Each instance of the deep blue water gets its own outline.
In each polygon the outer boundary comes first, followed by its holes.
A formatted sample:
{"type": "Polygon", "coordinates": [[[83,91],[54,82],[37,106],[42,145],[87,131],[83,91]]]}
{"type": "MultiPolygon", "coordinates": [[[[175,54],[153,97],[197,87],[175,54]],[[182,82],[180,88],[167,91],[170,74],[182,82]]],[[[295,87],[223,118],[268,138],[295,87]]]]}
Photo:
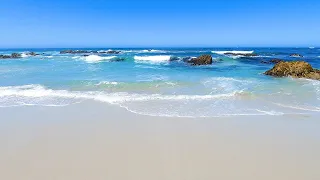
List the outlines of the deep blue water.
{"type": "MultiPolygon", "coordinates": [[[[303,114],[320,113],[320,81],[286,78],[274,78],[262,74],[267,70],[273,67],[273,64],[260,63],[276,58],[287,60],[304,60],[308,62],[315,68],[320,68],[320,48],[158,48],[154,49],[144,48],[137,49],[129,48],[124,49],[118,48],[121,54],[89,54],[85,58],[84,54],[60,54],[61,49],[0,49],[0,54],[9,54],[14,52],[23,53],[29,51],[35,51],[40,56],[28,56],[17,59],[0,59],[0,107],[25,106],[64,106],[88,100],[100,101],[120,106],[136,113],[159,116],[190,116],[194,117],[207,116],[264,115],[303,114]],[[206,66],[192,66],[181,60],[185,57],[195,57],[203,54],[209,54],[213,56],[214,64],[206,66]],[[233,51],[253,51],[260,56],[252,58],[226,56],[217,51],[233,51]],[[289,57],[295,52],[305,56],[302,58],[289,57]]],[[[99,48],[97,49],[82,49],[85,50],[108,50],[108,48],[99,48]]]]}

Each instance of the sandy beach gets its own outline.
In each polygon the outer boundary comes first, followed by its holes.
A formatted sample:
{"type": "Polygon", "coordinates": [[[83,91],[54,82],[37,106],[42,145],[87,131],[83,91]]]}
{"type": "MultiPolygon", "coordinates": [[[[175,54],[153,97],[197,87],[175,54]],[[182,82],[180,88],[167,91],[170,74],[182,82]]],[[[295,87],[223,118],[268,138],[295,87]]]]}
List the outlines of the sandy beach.
{"type": "Polygon", "coordinates": [[[318,118],[309,115],[281,116],[253,116],[214,118],[174,118],[145,116],[134,114],[118,107],[96,102],[87,101],[82,103],[63,107],[22,107],[0,108],[0,179],[5,180],[145,180],[207,180],[211,179],[228,180],[313,180],[320,179],[320,154],[320,135],[318,118]]]}

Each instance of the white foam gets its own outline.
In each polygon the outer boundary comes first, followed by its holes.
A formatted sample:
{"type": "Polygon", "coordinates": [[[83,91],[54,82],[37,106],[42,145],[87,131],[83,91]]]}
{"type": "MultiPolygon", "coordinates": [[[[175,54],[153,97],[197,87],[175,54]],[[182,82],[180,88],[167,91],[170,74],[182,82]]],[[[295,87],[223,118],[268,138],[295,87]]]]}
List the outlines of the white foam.
{"type": "Polygon", "coordinates": [[[25,52],[21,54],[22,59],[23,58],[26,58],[30,56],[31,55],[27,55],[25,52]]]}
{"type": "Polygon", "coordinates": [[[158,56],[134,56],[134,59],[137,61],[145,61],[160,62],[165,62],[170,61],[171,57],[172,56],[168,56],[160,55],[158,56]]]}
{"type": "MultiPolygon", "coordinates": [[[[85,100],[91,100],[103,102],[120,106],[132,112],[140,114],[158,116],[179,116],[198,117],[229,116],[252,115],[283,115],[284,113],[267,109],[257,109],[254,105],[251,110],[247,107],[244,107],[240,104],[231,104],[234,102],[238,102],[238,97],[242,95],[244,91],[238,90],[243,88],[232,88],[224,93],[204,95],[182,95],[144,94],[128,93],[122,92],[114,93],[110,93],[98,91],[77,91],[57,90],[49,89],[40,85],[26,85],[24,86],[14,86],[0,87],[0,107],[29,106],[66,106],[72,104],[79,103],[85,100]],[[216,112],[210,112],[213,106],[216,112]],[[152,106],[148,106],[148,102],[154,105],[152,106]],[[191,111],[185,110],[188,106],[191,111]],[[136,106],[138,102],[142,106],[136,106]],[[197,106],[196,110],[193,109],[197,106]]],[[[281,104],[276,104],[279,106],[295,109],[319,112],[320,108],[319,107],[305,106],[289,106],[281,104]]],[[[245,81],[231,78],[221,78],[220,80],[243,83],[245,81]]],[[[118,82],[103,81],[98,84],[109,84],[116,85],[118,82]]]]}
{"type": "Polygon", "coordinates": [[[100,57],[102,56],[94,55],[90,55],[82,58],[87,62],[92,63],[94,63],[99,62],[105,60],[110,60],[114,58],[116,58],[116,56],[100,57]]]}
{"type": "MultiPolygon", "coordinates": [[[[225,94],[209,95],[171,95],[149,94],[140,94],[118,93],[107,93],[99,91],[90,91],[82,92],[78,91],[56,90],[48,89],[40,85],[26,85],[24,86],[14,86],[0,87],[0,104],[23,105],[27,104],[54,105],[56,101],[58,103],[55,105],[61,105],[60,100],[65,105],[69,100],[71,105],[76,100],[93,100],[110,103],[111,104],[116,104],[124,102],[150,101],[155,100],[171,100],[175,101],[188,100],[207,100],[229,98],[234,96],[242,92],[234,92],[225,94]],[[58,99],[61,98],[61,100],[58,99]]],[[[117,84],[114,82],[109,82],[112,84],[117,84]]]]}
{"type": "Polygon", "coordinates": [[[276,103],[272,103],[281,107],[282,107],[294,109],[307,111],[320,112],[320,107],[304,106],[303,107],[301,106],[285,105],[286,104],[276,103]]]}
{"type": "Polygon", "coordinates": [[[266,115],[284,115],[284,113],[275,111],[268,111],[257,109],[255,110],[262,113],[264,113],[266,115]]]}
{"type": "Polygon", "coordinates": [[[217,54],[223,55],[227,53],[240,54],[247,55],[248,54],[252,54],[255,52],[253,51],[237,51],[233,50],[231,51],[212,51],[212,53],[217,54]]]}

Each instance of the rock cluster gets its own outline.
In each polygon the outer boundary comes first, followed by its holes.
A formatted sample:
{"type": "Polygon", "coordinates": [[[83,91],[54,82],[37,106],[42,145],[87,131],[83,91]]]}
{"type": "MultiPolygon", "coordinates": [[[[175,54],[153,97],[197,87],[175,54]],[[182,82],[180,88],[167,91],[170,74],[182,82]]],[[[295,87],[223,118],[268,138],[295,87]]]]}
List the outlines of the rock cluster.
{"type": "Polygon", "coordinates": [[[17,53],[13,53],[10,55],[0,55],[0,59],[9,59],[20,58],[23,56],[21,54],[17,53]]]}

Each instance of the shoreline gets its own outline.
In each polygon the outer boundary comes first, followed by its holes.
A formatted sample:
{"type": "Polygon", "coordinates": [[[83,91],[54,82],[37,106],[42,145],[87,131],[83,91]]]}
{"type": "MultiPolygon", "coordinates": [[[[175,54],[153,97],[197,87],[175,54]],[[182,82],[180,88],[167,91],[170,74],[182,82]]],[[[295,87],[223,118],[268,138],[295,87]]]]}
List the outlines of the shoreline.
{"type": "Polygon", "coordinates": [[[279,180],[288,179],[295,180],[320,178],[320,174],[317,167],[320,167],[320,140],[319,123],[316,116],[271,116],[204,118],[182,118],[145,116],[131,113],[124,109],[103,103],[88,101],[72,105],[64,107],[22,107],[0,108],[1,119],[0,124],[0,167],[3,171],[0,175],[0,179],[21,180],[29,179],[36,180],[66,179],[70,180],[103,179],[113,179],[117,180],[134,179],[144,180],[151,179],[211,179],[232,180],[236,179],[257,180],[279,180]]]}

